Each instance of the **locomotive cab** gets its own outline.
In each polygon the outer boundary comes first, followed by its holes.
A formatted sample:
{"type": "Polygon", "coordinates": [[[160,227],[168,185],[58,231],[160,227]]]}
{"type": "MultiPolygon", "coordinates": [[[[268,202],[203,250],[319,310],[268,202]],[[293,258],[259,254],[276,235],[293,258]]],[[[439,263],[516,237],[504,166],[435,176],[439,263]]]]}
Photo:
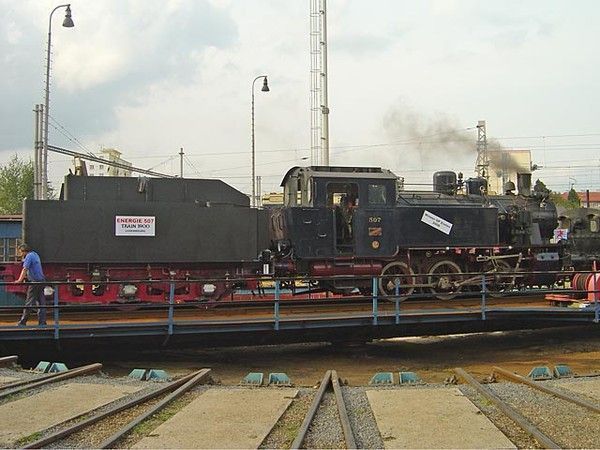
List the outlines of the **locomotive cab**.
{"type": "Polygon", "coordinates": [[[391,220],[396,199],[396,176],[389,170],[367,167],[335,167],[314,166],[310,167],[293,167],[285,176],[282,183],[284,190],[284,208],[274,212],[271,221],[272,240],[278,249],[294,246],[295,255],[301,259],[343,256],[386,256],[394,253],[395,249],[392,240],[386,241],[383,229],[387,223],[391,224],[391,220]]]}

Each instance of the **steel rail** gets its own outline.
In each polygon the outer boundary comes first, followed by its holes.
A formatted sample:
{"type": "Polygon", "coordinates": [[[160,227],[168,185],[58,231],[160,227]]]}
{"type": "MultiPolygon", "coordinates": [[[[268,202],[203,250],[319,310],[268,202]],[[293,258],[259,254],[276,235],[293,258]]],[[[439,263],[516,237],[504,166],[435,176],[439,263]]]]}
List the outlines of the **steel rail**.
{"type": "Polygon", "coordinates": [[[144,395],[117,406],[113,407],[106,411],[83,420],[40,439],[30,443],[23,447],[25,449],[37,449],[45,447],[77,432],[106,418],[112,416],[135,406],[139,405],[159,396],[172,391],[187,382],[195,376],[198,372],[194,372],[144,395]]]}
{"type": "Polygon", "coordinates": [[[301,448],[311,423],[323,398],[324,394],[330,383],[332,376],[332,370],[327,370],[322,380],[318,390],[299,430],[297,435],[290,448],[292,450],[297,450],[301,448]]]}
{"type": "Polygon", "coordinates": [[[562,448],[548,436],[542,432],[526,418],[521,414],[502,400],[487,387],[480,383],[462,368],[455,368],[454,370],[458,377],[462,378],[478,392],[491,402],[501,411],[526,432],[535,439],[545,448],[552,449],[558,449],[562,448]]]}
{"type": "Polygon", "coordinates": [[[513,381],[524,384],[535,389],[583,407],[600,414],[600,406],[588,401],[572,397],[559,391],[539,384],[526,378],[508,371],[499,367],[493,367],[493,372],[501,375],[513,381]]]}
{"type": "Polygon", "coordinates": [[[356,443],[350,422],[348,416],[338,375],[336,370],[332,370],[331,375],[331,384],[332,384],[336,400],[338,411],[346,445],[346,449],[357,449],[356,443]]]}
{"type": "Polygon", "coordinates": [[[4,385],[0,385],[0,391],[4,391],[10,389],[40,381],[47,380],[59,376],[60,372],[55,372],[57,373],[46,374],[42,376],[31,379],[12,382],[4,385]]]}
{"type": "Polygon", "coordinates": [[[41,380],[37,379],[32,382],[0,393],[0,399],[19,393],[23,391],[47,384],[68,379],[89,373],[99,371],[102,367],[101,362],[92,364],[76,368],[50,376],[41,380]]]}
{"type": "Polygon", "coordinates": [[[9,364],[9,363],[13,363],[17,361],[18,357],[19,356],[13,355],[9,356],[3,357],[0,358],[0,366],[5,366],[9,364]]]}
{"type": "Polygon", "coordinates": [[[195,386],[209,376],[211,369],[205,368],[195,372],[191,378],[168,396],[152,407],[152,408],[136,418],[101,443],[97,448],[111,448],[111,446],[121,439],[135,427],[165,407],[171,402],[195,386]]]}

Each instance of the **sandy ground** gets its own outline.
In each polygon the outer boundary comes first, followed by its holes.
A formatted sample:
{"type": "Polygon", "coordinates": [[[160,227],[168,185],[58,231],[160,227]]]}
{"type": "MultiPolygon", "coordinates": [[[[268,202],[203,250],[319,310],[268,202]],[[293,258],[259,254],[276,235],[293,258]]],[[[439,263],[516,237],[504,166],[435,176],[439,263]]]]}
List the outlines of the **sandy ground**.
{"type": "Polygon", "coordinates": [[[489,375],[494,365],[525,375],[535,366],[546,365],[551,369],[558,364],[568,364],[576,374],[600,373],[600,324],[594,326],[526,331],[394,339],[377,341],[367,344],[355,346],[336,346],[326,343],[252,347],[243,347],[122,354],[111,360],[103,360],[105,373],[115,376],[126,374],[133,368],[163,368],[173,375],[183,374],[200,367],[212,367],[213,377],[224,384],[237,384],[249,372],[264,372],[267,378],[269,372],[286,372],[296,386],[311,386],[320,380],[327,369],[336,369],[339,375],[351,385],[366,385],[373,374],[380,371],[415,371],[428,383],[442,382],[451,375],[453,367],[461,367],[481,378],[489,375]]]}

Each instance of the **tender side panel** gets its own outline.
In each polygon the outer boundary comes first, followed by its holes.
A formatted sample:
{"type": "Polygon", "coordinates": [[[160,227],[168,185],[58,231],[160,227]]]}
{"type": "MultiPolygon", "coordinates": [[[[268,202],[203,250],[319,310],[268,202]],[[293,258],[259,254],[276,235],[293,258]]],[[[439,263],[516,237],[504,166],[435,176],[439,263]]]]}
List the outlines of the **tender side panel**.
{"type": "Polygon", "coordinates": [[[248,261],[255,260],[260,251],[268,247],[266,212],[254,209],[229,205],[208,207],[187,203],[117,202],[103,201],[39,201],[27,200],[25,204],[24,224],[23,228],[25,241],[38,251],[45,263],[104,263],[209,262],[248,261]],[[149,216],[155,218],[155,236],[115,236],[115,220],[117,216],[149,216]]]}

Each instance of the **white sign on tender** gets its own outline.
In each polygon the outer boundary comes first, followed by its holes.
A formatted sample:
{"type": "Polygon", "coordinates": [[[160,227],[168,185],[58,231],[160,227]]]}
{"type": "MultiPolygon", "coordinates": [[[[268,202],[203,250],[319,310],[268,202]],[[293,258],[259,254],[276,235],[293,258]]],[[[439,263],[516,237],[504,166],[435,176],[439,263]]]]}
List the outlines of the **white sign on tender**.
{"type": "Polygon", "coordinates": [[[155,226],[156,220],[154,216],[115,216],[115,236],[155,236],[155,226]]]}
{"type": "Polygon", "coordinates": [[[425,209],[422,217],[421,221],[438,230],[448,235],[450,234],[453,224],[430,212],[425,209]]]}

